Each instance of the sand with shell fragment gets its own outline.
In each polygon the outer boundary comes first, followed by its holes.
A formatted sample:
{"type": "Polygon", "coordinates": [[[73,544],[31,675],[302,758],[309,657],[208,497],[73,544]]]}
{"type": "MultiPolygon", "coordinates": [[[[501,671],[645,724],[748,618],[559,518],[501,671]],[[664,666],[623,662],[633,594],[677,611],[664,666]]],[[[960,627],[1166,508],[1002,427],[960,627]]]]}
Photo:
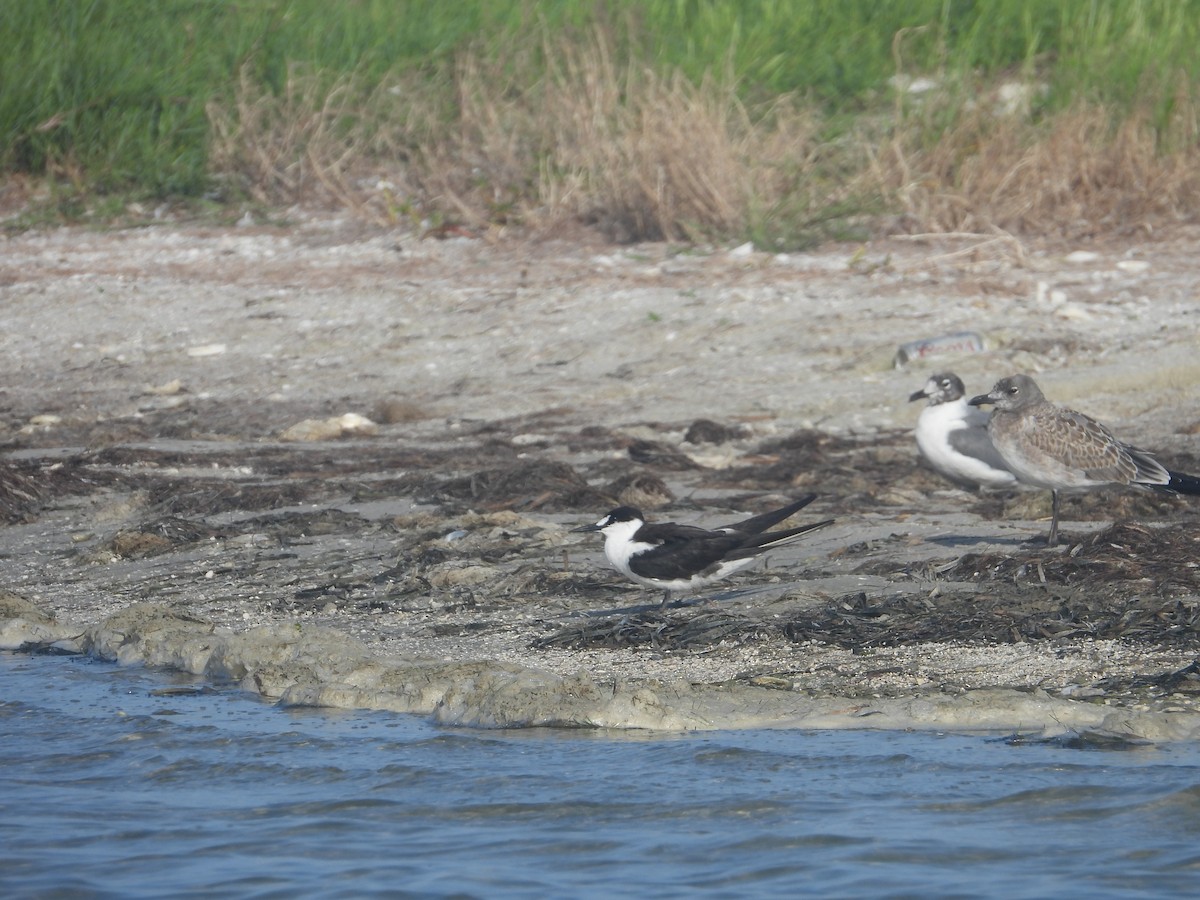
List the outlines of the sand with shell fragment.
{"type": "Polygon", "coordinates": [[[127,662],[172,666],[295,703],[376,707],[427,713],[447,723],[494,726],[546,724],[667,729],[774,726],[1103,731],[1156,740],[1196,736],[1197,509],[1192,501],[1119,490],[1067,502],[1067,546],[1053,553],[1026,540],[1045,529],[1046,499],[1036,493],[972,496],[944,484],[918,464],[909,432],[919,409],[904,402],[934,369],[951,368],[978,392],[1010,372],[1034,373],[1049,397],[1089,412],[1175,467],[1195,471],[1200,402],[1193,232],[1147,243],[1111,239],[1085,247],[1016,247],[1008,242],[901,238],[790,255],[645,245],[615,248],[582,233],[561,241],[436,240],[295,212],[288,226],[224,228],[179,225],[108,233],[63,229],[7,237],[0,262],[5,362],[0,552],[5,560],[0,645],[59,645],[127,662]],[[717,525],[815,490],[811,515],[838,522],[691,603],[667,610],[605,569],[598,545],[568,530],[632,498],[660,517],[717,525]],[[892,366],[899,344],[967,329],[982,334],[987,348],[892,366]]]}

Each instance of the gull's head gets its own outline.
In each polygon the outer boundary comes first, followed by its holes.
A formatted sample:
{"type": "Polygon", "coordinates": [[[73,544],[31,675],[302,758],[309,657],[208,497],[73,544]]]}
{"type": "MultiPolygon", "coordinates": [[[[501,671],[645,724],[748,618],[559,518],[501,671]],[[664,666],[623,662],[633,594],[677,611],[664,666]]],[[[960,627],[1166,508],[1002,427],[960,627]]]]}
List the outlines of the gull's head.
{"type": "Polygon", "coordinates": [[[963,383],[955,373],[946,372],[932,375],[927,381],[923,389],[910,395],[909,401],[913,402],[922,399],[927,399],[930,406],[934,406],[944,403],[956,401],[964,396],[965,390],[963,383]]]}
{"type": "Polygon", "coordinates": [[[970,405],[977,406],[992,404],[999,411],[1020,411],[1044,400],[1044,396],[1033,379],[1025,375],[1013,375],[998,380],[990,393],[977,396],[968,401],[970,405]]]}

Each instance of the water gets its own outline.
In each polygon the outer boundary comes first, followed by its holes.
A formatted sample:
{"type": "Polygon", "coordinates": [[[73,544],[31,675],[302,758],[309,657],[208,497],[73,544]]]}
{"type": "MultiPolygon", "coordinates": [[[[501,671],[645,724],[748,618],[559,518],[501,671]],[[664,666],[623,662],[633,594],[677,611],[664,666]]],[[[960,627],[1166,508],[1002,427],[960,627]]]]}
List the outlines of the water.
{"type": "Polygon", "coordinates": [[[1200,882],[1200,748],[1188,745],[1093,751],[1041,744],[1018,746],[984,737],[878,732],[726,732],[673,736],[555,730],[488,732],[439,728],[418,717],[366,712],[282,711],[235,691],[214,691],[188,679],[81,659],[0,654],[0,896],[9,897],[681,897],[910,897],[1192,896],[1200,882]]]}

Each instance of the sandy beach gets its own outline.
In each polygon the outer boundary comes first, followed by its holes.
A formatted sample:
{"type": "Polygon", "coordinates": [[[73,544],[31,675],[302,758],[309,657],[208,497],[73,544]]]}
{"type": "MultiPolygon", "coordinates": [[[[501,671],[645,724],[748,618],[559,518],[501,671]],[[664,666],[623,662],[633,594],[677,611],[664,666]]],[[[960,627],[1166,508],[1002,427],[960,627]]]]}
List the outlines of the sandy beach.
{"type": "Polygon", "coordinates": [[[106,232],[66,228],[4,237],[0,265],[4,349],[0,647],[55,647],[237,683],[283,703],[398,709],[470,726],[563,725],[677,730],[721,727],[920,728],[1048,733],[1077,730],[1164,741],[1199,735],[1200,506],[1194,500],[1123,489],[1067,499],[1062,547],[1044,546],[1050,498],[1037,491],[974,494],[956,489],[920,464],[911,431],[920,407],[906,400],[934,370],[957,371],[973,393],[1016,371],[1034,375],[1050,399],[1087,412],[1179,471],[1200,473],[1200,363],[1193,232],[1065,247],[1022,244],[1006,236],[904,237],[780,256],[739,248],[607,244],[584,231],[555,240],[436,239],[293,210],[285,225],[173,226],[106,232]],[[599,540],[569,532],[622,502],[640,506],[653,518],[717,526],[812,491],[820,496],[798,519],[836,518],[834,525],[671,609],[606,568],[599,540]],[[980,335],[982,351],[954,349],[895,365],[903,344],[963,332],[980,335]]]}

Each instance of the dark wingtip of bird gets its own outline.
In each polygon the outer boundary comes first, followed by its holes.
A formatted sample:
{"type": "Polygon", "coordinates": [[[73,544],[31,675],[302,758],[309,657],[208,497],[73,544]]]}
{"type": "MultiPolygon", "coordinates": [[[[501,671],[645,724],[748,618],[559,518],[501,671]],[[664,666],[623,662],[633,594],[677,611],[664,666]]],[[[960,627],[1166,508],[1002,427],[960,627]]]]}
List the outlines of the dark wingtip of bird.
{"type": "Polygon", "coordinates": [[[1200,477],[1178,472],[1168,471],[1170,478],[1169,482],[1164,487],[1167,491],[1190,495],[1200,495],[1200,477]]]}
{"type": "Polygon", "coordinates": [[[831,525],[835,523],[836,519],[828,519],[802,525],[794,529],[788,529],[789,537],[798,537],[802,535],[831,525]]]}

